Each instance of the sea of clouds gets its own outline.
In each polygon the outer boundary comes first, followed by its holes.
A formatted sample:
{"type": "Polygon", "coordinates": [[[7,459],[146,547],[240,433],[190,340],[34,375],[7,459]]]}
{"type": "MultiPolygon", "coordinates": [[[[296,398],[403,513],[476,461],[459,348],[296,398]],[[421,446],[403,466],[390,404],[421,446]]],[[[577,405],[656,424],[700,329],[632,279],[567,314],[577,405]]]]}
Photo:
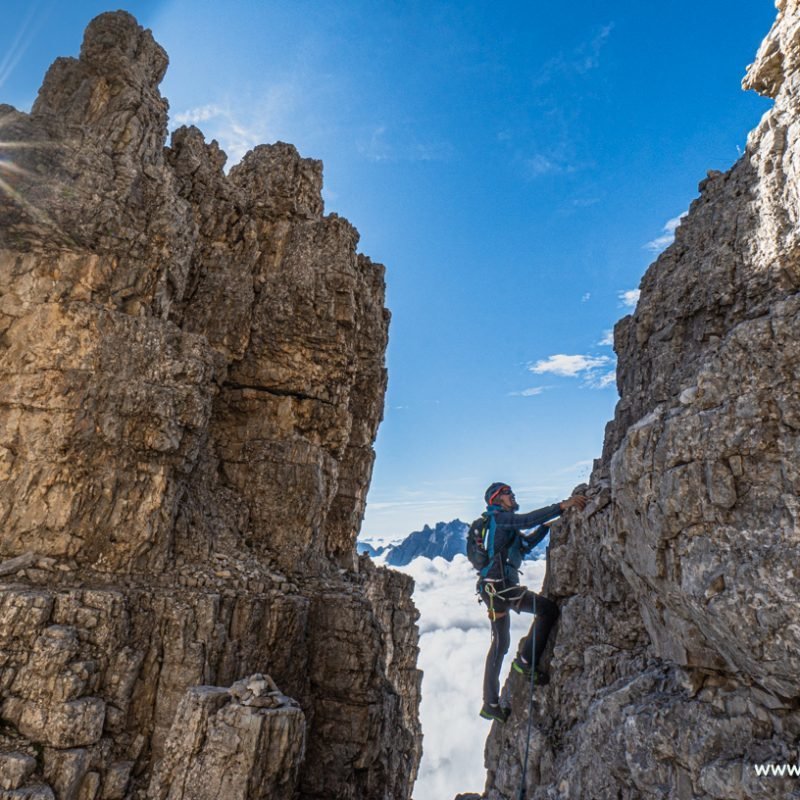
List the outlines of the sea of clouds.
{"type": "MultiPolygon", "coordinates": [[[[485,606],[478,603],[475,591],[476,573],[465,556],[456,556],[453,560],[417,558],[407,566],[395,568],[415,578],[414,602],[419,610],[420,650],[418,666],[424,672],[420,713],[423,735],[423,754],[418,778],[413,794],[415,800],[451,800],[459,792],[482,792],[485,780],[484,745],[492,723],[477,716],[481,707],[484,663],[490,642],[490,627],[485,606]]],[[[501,688],[504,683],[519,640],[529,629],[532,616],[511,614],[511,646],[501,673],[501,688]]],[[[545,560],[524,562],[521,582],[536,592],[540,589],[545,573],[545,560]]]]}

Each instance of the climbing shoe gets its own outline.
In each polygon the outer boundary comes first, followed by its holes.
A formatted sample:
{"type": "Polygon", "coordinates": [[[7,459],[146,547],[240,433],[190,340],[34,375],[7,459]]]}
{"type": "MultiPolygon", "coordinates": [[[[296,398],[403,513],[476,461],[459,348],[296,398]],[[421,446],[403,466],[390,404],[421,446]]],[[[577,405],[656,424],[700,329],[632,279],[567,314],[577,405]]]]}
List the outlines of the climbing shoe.
{"type": "MultiPolygon", "coordinates": [[[[517,655],[512,664],[512,669],[527,678],[531,677],[532,666],[520,655],[517,655]]],[[[549,676],[547,673],[537,669],[535,672],[534,683],[537,685],[547,685],[549,682],[549,676]]]]}
{"type": "Polygon", "coordinates": [[[530,677],[532,668],[529,662],[526,661],[519,653],[514,659],[512,663],[512,669],[526,677],[530,677]]]}
{"type": "Polygon", "coordinates": [[[510,714],[511,709],[502,707],[498,704],[494,704],[484,703],[480,712],[482,718],[496,721],[502,724],[506,722],[510,714]]]}

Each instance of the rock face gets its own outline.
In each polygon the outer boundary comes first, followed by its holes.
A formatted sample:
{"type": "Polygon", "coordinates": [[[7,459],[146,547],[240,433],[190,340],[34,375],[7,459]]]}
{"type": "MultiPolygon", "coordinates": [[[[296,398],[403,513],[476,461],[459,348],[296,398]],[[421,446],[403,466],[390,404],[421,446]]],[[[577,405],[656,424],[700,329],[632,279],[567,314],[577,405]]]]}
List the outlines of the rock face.
{"type": "Polygon", "coordinates": [[[256,675],[236,683],[230,690],[207,686],[193,687],[183,697],[176,712],[164,754],[151,783],[149,795],[160,800],[190,796],[199,800],[216,800],[223,797],[243,797],[261,800],[266,798],[291,796],[304,755],[305,718],[302,712],[292,700],[283,696],[268,676],[256,675]],[[245,769],[230,768],[238,764],[246,765],[245,769]]]}
{"type": "MultiPolygon", "coordinates": [[[[710,173],[671,245],[644,276],[637,311],[617,324],[615,332],[620,400],[588,489],[592,504],[584,515],[572,513],[554,527],[545,590],[560,602],[561,618],[548,657],[552,684],[537,690],[525,792],[526,798],[729,800],[800,797],[799,779],[759,776],[756,765],[798,764],[800,727],[800,599],[798,504],[800,485],[800,201],[800,2],[779,0],[779,16],[743,83],[774,98],[774,105],[748,139],[747,151],[728,173],[710,173]]],[[[487,745],[487,799],[518,797],[527,728],[527,684],[513,675],[507,687],[516,709],[506,727],[495,726],[487,745]]]]}
{"type": "Polygon", "coordinates": [[[0,730],[0,786],[5,796],[67,800],[131,798],[408,798],[419,760],[417,636],[410,580],[358,560],[354,548],[374,459],[372,445],[382,413],[388,317],[384,302],[383,268],[356,252],[358,234],[345,219],[323,214],[321,165],[284,144],[257,147],[226,175],[224,154],[195,128],[179,128],[166,148],[167,104],[157,89],[167,65],[166,53],[130,15],[119,12],[98,17],[88,27],[80,56],[54,62],[29,116],[0,105],[1,154],[14,160],[0,166],[0,730]]]}

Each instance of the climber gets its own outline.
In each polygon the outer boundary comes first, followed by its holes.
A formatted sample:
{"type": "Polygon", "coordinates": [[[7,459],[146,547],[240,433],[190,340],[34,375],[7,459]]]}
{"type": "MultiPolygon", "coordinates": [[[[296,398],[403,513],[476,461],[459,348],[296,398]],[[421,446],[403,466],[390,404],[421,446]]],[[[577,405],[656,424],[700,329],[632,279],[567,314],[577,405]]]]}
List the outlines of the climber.
{"type": "MultiPolygon", "coordinates": [[[[536,614],[527,636],[521,642],[511,668],[529,678],[533,669],[535,683],[546,684],[550,678],[538,668],[539,660],[545,647],[549,633],[558,616],[558,607],[554,602],[519,585],[519,570],[524,554],[534,548],[548,533],[547,523],[570,508],[584,509],[588,500],[582,495],[575,495],[562,502],[523,514],[516,513],[519,509],[512,489],[505,483],[493,483],[485,492],[486,511],[471,527],[468,536],[468,555],[471,548],[469,542],[474,537],[484,545],[483,563],[477,586],[482,601],[487,605],[491,628],[491,645],[486,659],[483,689],[483,705],[479,716],[505,723],[511,710],[501,707],[499,700],[499,674],[510,643],[510,625],[509,610],[536,614]],[[539,526],[532,534],[521,532],[539,526]]],[[[469,557],[473,564],[482,562],[469,557]]]]}

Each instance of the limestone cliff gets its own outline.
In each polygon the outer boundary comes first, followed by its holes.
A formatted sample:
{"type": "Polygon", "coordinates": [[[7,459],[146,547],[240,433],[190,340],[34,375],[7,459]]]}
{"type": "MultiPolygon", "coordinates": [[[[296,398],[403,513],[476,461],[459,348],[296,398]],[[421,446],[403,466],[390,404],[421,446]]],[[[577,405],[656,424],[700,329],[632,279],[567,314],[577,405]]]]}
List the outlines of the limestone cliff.
{"type": "MultiPolygon", "coordinates": [[[[615,327],[620,400],[588,488],[591,504],[585,515],[571,514],[554,528],[545,589],[561,605],[561,617],[548,661],[553,683],[538,690],[525,793],[526,798],[730,800],[800,797],[799,779],[757,776],[755,764],[798,764],[800,727],[800,598],[798,502],[800,487],[800,96],[800,2],[778,0],[778,19],[743,84],[775,99],[774,105],[749,137],[745,155],[726,173],[709,173],[674,240],[644,276],[637,310],[615,327]]],[[[527,724],[527,685],[512,676],[508,686],[516,709],[506,727],[494,726],[487,745],[487,799],[518,798],[527,724]]]]}
{"type": "Polygon", "coordinates": [[[88,26],[79,59],[59,58],[50,69],[30,115],[0,105],[0,297],[0,797],[70,800],[244,798],[409,798],[419,759],[417,633],[409,579],[356,560],[355,544],[374,458],[372,446],[383,407],[388,314],[384,307],[383,268],[356,252],[358,233],[345,219],[323,213],[321,163],[301,158],[291,145],[258,146],[226,175],[224,154],[195,128],[180,128],[166,145],[168,107],[157,88],[168,64],[165,52],[129,14],[119,12],[100,16],[88,26]]]}

